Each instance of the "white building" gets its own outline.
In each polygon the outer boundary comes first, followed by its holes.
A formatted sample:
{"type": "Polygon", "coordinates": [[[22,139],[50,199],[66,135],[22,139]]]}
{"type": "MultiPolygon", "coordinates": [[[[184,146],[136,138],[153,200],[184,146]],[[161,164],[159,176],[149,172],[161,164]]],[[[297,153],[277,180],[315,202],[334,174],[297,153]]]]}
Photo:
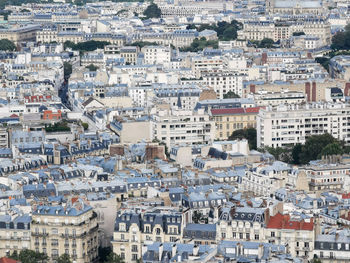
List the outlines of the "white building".
{"type": "Polygon", "coordinates": [[[339,103],[329,104],[316,103],[312,104],[306,104],[305,106],[291,105],[282,105],[273,110],[271,107],[265,109],[261,109],[257,117],[257,147],[263,147],[267,146],[274,147],[281,147],[289,145],[294,145],[299,143],[303,144],[308,136],[328,133],[338,140],[344,140],[346,144],[349,144],[350,136],[350,129],[348,129],[348,121],[350,118],[350,107],[344,104],[339,103]]]}
{"type": "Polygon", "coordinates": [[[214,72],[209,72],[203,73],[203,80],[205,84],[211,88],[213,88],[216,93],[218,98],[223,99],[224,95],[229,92],[233,92],[241,97],[243,93],[243,80],[246,76],[242,74],[234,71],[216,71],[214,72]]]}
{"type": "Polygon", "coordinates": [[[215,122],[209,119],[209,115],[205,113],[203,109],[201,109],[196,112],[194,112],[187,110],[161,110],[157,112],[157,114],[153,115],[154,125],[154,137],[159,140],[165,142],[168,147],[178,144],[208,144],[215,140],[215,122]]]}
{"type": "Polygon", "coordinates": [[[170,46],[146,46],[142,48],[142,52],[144,53],[144,63],[147,64],[160,64],[169,63],[171,59],[171,50],[170,46]]]}

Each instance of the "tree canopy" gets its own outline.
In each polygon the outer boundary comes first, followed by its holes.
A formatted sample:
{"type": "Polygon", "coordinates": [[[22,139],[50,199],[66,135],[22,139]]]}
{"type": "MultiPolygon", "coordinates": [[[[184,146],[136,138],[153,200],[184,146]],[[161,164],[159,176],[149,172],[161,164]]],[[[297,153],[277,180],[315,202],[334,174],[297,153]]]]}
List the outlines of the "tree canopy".
{"type": "Polygon", "coordinates": [[[350,50],[350,24],[349,24],[345,27],[345,31],[343,32],[339,32],[334,35],[332,39],[332,43],[331,48],[337,50],[350,50]]]}
{"type": "Polygon", "coordinates": [[[219,22],[216,24],[204,24],[197,27],[196,25],[192,24],[188,25],[186,29],[196,29],[200,32],[204,30],[214,30],[217,34],[219,40],[226,41],[233,40],[237,38],[237,31],[241,29],[242,29],[242,24],[236,20],[232,20],[231,23],[225,22],[226,21],[219,22]]]}
{"type": "Polygon", "coordinates": [[[189,47],[180,48],[181,51],[188,52],[196,52],[201,51],[206,48],[209,47],[211,47],[215,49],[218,48],[218,41],[214,40],[205,40],[207,39],[203,37],[199,39],[197,38],[195,38],[189,47]]]}
{"type": "Polygon", "coordinates": [[[233,98],[240,98],[240,96],[234,92],[232,91],[230,91],[225,94],[223,96],[224,99],[233,98]]]}
{"type": "Polygon", "coordinates": [[[57,262],[58,263],[72,263],[72,260],[71,260],[69,255],[67,254],[62,254],[62,255],[58,257],[57,262]]]}
{"type": "Polygon", "coordinates": [[[110,42],[104,41],[100,41],[90,40],[92,41],[81,42],[76,44],[70,41],[66,41],[64,44],[64,48],[70,48],[73,50],[85,52],[88,51],[93,51],[97,49],[103,49],[106,45],[110,45],[110,42]]]}
{"type": "Polygon", "coordinates": [[[125,263],[125,262],[121,257],[121,256],[116,254],[112,252],[107,256],[107,257],[106,261],[103,262],[108,263],[125,263]]]}
{"type": "Polygon", "coordinates": [[[258,46],[260,48],[272,48],[274,44],[274,41],[272,39],[268,38],[263,38],[265,39],[261,40],[258,46]]]}
{"type": "Polygon", "coordinates": [[[152,18],[160,18],[161,16],[161,11],[157,4],[153,3],[151,3],[145,10],[143,13],[143,14],[147,19],[152,18]]]}
{"type": "Polygon", "coordinates": [[[299,32],[295,32],[294,31],[293,36],[298,36],[305,35],[305,33],[301,31],[299,32]]]}
{"type": "Polygon", "coordinates": [[[257,149],[257,132],[255,128],[245,128],[247,129],[242,129],[234,131],[229,137],[228,140],[246,139],[248,140],[249,148],[252,149],[257,149]]]}
{"type": "Polygon", "coordinates": [[[16,49],[16,45],[11,41],[7,39],[1,39],[0,42],[0,50],[7,51],[14,51],[16,49]]]}
{"type": "Polygon", "coordinates": [[[129,45],[134,46],[136,46],[140,48],[144,48],[142,47],[152,45],[157,45],[159,44],[155,42],[141,41],[135,41],[137,42],[133,42],[133,43],[129,45]]]}
{"type": "Polygon", "coordinates": [[[305,144],[299,144],[289,147],[274,147],[276,148],[269,147],[264,148],[273,155],[278,160],[290,163],[297,164],[308,164],[310,161],[320,159],[324,156],[335,155],[346,153],[350,151],[349,147],[344,146],[344,143],[335,139],[331,134],[326,133],[321,135],[314,135],[307,138],[305,144]]]}
{"type": "Polygon", "coordinates": [[[39,253],[32,250],[26,249],[22,250],[21,250],[19,254],[15,251],[11,256],[8,256],[11,258],[19,261],[25,263],[37,263],[44,262],[49,259],[48,258],[47,255],[43,253],[39,253]]]}
{"type": "Polygon", "coordinates": [[[68,62],[64,62],[64,77],[67,78],[69,77],[72,72],[72,65],[68,62]]]}
{"type": "Polygon", "coordinates": [[[93,65],[95,64],[91,64],[85,67],[86,68],[90,70],[88,71],[98,71],[96,70],[100,67],[93,65]]]}

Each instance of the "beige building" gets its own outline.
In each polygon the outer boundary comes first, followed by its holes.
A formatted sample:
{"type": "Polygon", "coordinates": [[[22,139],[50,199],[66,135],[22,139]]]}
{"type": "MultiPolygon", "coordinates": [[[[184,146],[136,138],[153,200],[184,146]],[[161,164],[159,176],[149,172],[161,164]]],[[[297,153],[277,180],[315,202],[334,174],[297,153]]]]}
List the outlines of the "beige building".
{"type": "Polygon", "coordinates": [[[260,107],[253,107],[249,108],[231,108],[215,109],[211,109],[211,115],[216,125],[216,133],[215,138],[221,140],[226,140],[231,135],[233,131],[252,127],[255,128],[256,126],[256,117],[259,112],[260,107]]]}
{"type": "Polygon", "coordinates": [[[120,120],[120,122],[112,122],[108,125],[110,125],[110,129],[120,136],[120,143],[137,143],[142,141],[146,141],[150,142],[153,138],[152,123],[150,120],[144,120],[126,119],[128,120],[123,119],[125,120],[120,120]]]}
{"type": "Polygon", "coordinates": [[[29,214],[20,215],[16,214],[17,215],[0,215],[0,257],[7,256],[11,254],[15,251],[19,252],[20,250],[27,249],[31,248],[30,226],[31,218],[29,214]]]}
{"type": "Polygon", "coordinates": [[[68,254],[76,263],[84,263],[93,262],[97,259],[99,242],[98,237],[98,231],[97,214],[93,211],[92,207],[84,203],[84,201],[78,198],[72,198],[71,202],[65,206],[50,206],[42,205],[33,207],[31,229],[31,248],[36,251],[47,254],[51,263],[62,254],[68,254]]]}
{"type": "Polygon", "coordinates": [[[36,32],[40,30],[40,26],[38,25],[26,25],[28,26],[18,27],[14,27],[7,29],[0,29],[0,39],[7,39],[17,44],[21,42],[26,42],[35,41],[36,39],[36,32]]]}
{"type": "Polygon", "coordinates": [[[132,65],[136,64],[138,56],[139,50],[139,48],[134,46],[125,46],[121,48],[120,49],[120,56],[126,60],[124,61],[128,64],[132,64],[132,65]]]}

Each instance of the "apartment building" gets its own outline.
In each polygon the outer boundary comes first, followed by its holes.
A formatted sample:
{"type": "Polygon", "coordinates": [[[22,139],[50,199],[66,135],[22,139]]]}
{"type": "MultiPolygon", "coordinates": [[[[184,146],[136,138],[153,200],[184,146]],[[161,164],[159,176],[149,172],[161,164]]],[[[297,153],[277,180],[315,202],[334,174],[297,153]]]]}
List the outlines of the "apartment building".
{"type": "Polygon", "coordinates": [[[0,257],[9,256],[15,251],[19,252],[24,249],[30,249],[31,247],[30,227],[31,219],[29,214],[20,215],[20,214],[11,215],[7,214],[6,215],[0,215],[0,257]]]}
{"type": "Polygon", "coordinates": [[[319,37],[323,45],[330,44],[331,29],[330,24],[328,21],[321,19],[311,19],[310,18],[296,21],[288,20],[275,22],[273,21],[248,21],[244,23],[243,30],[238,32],[238,37],[242,39],[261,41],[262,39],[267,38],[273,39],[275,42],[279,40],[288,39],[296,32],[304,32],[308,36],[319,37]]]}
{"type": "Polygon", "coordinates": [[[341,263],[348,262],[350,257],[350,250],[349,246],[350,242],[349,232],[347,228],[336,232],[330,233],[326,233],[317,235],[315,240],[314,253],[322,262],[329,263],[341,263]]]}
{"type": "Polygon", "coordinates": [[[255,93],[248,94],[246,98],[250,98],[255,101],[256,105],[259,106],[277,106],[281,104],[299,104],[306,103],[307,99],[305,94],[303,92],[297,91],[290,91],[287,89],[285,90],[273,92],[261,90],[255,93]]]}
{"type": "Polygon", "coordinates": [[[121,210],[117,212],[112,243],[113,248],[113,252],[120,256],[126,262],[135,262],[141,258],[143,245],[148,245],[154,242],[177,242],[182,240],[183,224],[182,213],[175,210],[160,209],[162,208],[144,212],[136,211],[131,209],[121,210]]]}
{"type": "Polygon", "coordinates": [[[20,44],[18,43],[23,42],[35,41],[36,37],[36,32],[40,30],[42,26],[38,25],[34,25],[28,24],[30,25],[20,26],[22,27],[16,26],[12,26],[14,27],[8,28],[0,29],[0,39],[8,39],[16,44],[20,44]]]}
{"type": "Polygon", "coordinates": [[[203,72],[215,70],[223,69],[224,63],[223,59],[219,57],[208,57],[196,56],[191,58],[191,60],[188,65],[196,76],[198,78],[200,78],[203,72]]]}
{"type": "Polygon", "coordinates": [[[204,84],[205,84],[211,88],[216,92],[217,96],[218,97],[216,98],[223,99],[225,94],[229,92],[233,92],[241,97],[243,93],[243,79],[244,81],[246,75],[243,74],[236,71],[223,71],[219,70],[221,71],[213,71],[203,72],[202,75],[204,84]]]}
{"type": "Polygon", "coordinates": [[[210,112],[212,117],[215,122],[216,129],[216,133],[215,138],[221,140],[225,140],[236,130],[248,128],[256,128],[256,119],[258,112],[259,114],[260,107],[254,107],[244,108],[238,107],[240,108],[223,108],[211,109],[210,112]]]}
{"type": "Polygon", "coordinates": [[[130,46],[125,46],[121,48],[120,49],[120,56],[126,60],[124,61],[128,64],[136,64],[139,51],[139,49],[138,47],[130,46]]]}
{"type": "Polygon", "coordinates": [[[141,49],[144,55],[144,63],[147,64],[160,64],[169,63],[171,59],[171,50],[170,46],[146,46],[141,49]]]}
{"type": "Polygon", "coordinates": [[[277,161],[271,165],[261,166],[254,168],[249,169],[246,173],[246,175],[242,180],[240,187],[242,187],[242,190],[251,192],[257,196],[263,196],[268,197],[272,194],[277,190],[285,186],[288,175],[291,170],[289,166],[282,162],[277,161]]]}
{"type": "Polygon", "coordinates": [[[191,111],[187,110],[177,110],[161,110],[157,112],[157,114],[153,115],[154,127],[154,137],[159,140],[165,142],[168,147],[178,144],[186,143],[191,144],[208,144],[215,140],[215,122],[211,120],[208,114],[205,114],[204,110],[201,109],[196,112],[191,111]]]}
{"type": "Polygon", "coordinates": [[[88,205],[80,198],[73,198],[65,207],[60,205],[55,206],[43,205],[34,206],[32,214],[31,233],[31,248],[36,251],[47,254],[50,259],[54,260],[63,254],[68,254],[75,262],[80,263],[95,262],[98,255],[98,248],[99,244],[98,237],[98,231],[97,214],[93,211],[92,207],[88,205]]]}
{"type": "Polygon", "coordinates": [[[350,138],[350,130],[348,123],[350,119],[350,107],[341,103],[314,103],[300,106],[298,105],[281,105],[274,109],[271,106],[265,109],[261,109],[257,117],[257,147],[263,147],[267,146],[274,147],[281,147],[301,143],[301,144],[305,143],[307,137],[313,135],[318,135],[328,133],[339,140],[345,141],[346,144],[349,144],[350,138]]]}
{"type": "Polygon", "coordinates": [[[313,250],[315,237],[314,228],[314,222],[313,218],[300,218],[300,216],[293,216],[293,215],[277,213],[275,216],[271,216],[269,221],[266,226],[265,237],[271,243],[282,245],[288,244],[288,252],[294,257],[300,257],[309,260],[313,258],[313,250]]]}
{"type": "Polygon", "coordinates": [[[224,206],[219,213],[219,219],[218,223],[217,228],[218,235],[217,236],[218,240],[243,241],[255,241],[260,242],[264,240],[264,226],[268,220],[269,214],[268,209],[264,208],[238,207],[234,207],[230,208],[224,206]]]}
{"type": "Polygon", "coordinates": [[[238,39],[255,40],[260,41],[266,38],[274,39],[275,37],[275,27],[274,22],[270,21],[246,21],[243,26],[243,30],[239,31],[238,32],[238,39]]]}
{"type": "Polygon", "coordinates": [[[314,192],[318,192],[320,193],[330,191],[340,191],[343,189],[349,189],[349,182],[348,178],[350,173],[350,165],[332,164],[322,163],[320,164],[316,164],[308,166],[301,167],[300,170],[305,171],[308,178],[309,184],[309,190],[314,192]]]}

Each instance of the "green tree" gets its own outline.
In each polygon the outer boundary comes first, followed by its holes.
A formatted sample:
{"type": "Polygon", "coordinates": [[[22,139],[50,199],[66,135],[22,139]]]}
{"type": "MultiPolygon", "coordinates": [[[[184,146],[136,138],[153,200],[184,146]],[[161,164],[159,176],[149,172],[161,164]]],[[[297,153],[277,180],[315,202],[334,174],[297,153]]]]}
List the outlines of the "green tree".
{"type": "Polygon", "coordinates": [[[57,259],[57,263],[72,263],[72,262],[69,255],[67,254],[63,254],[57,259]]]}
{"type": "Polygon", "coordinates": [[[203,214],[199,211],[195,210],[193,213],[192,217],[192,221],[195,223],[199,223],[203,218],[203,214]]]}
{"type": "Polygon", "coordinates": [[[26,249],[22,250],[21,250],[19,254],[17,252],[12,254],[10,257],[10,258],[21,261],[23,263],[43,263],[47,261],[48,259],[47,255],[45,254],[36,252],[32,250],[26,249]]]}
{"type": "Polygon", "coordinates": [[[106,262],[107,260],[107,258],[112,251],[112,248],[110,247],[99,247],[98,250],[99,261],[102,262],[106,262]]]}
{"type": "Polygon", "coordinates": [[[236,92],[231,91],[227,92],[226,95],[225,93],[223,97],[224,99],[233,98],[240,98],[240,96],[235,93],[236,92]]]}
{"type": "Polygon", "coordinates": [[[298,36],[305,35],[305,33],[301,31],[299,32],[295,32],[294,31],[293,36],[298,36]]]}
{"type": "Polygon", "coordinates": [[[323,157],[321,156],[325,156],[334,155],[343,154],[343,152],[344,152],[342,147],[338,142],[334,142],[329,144],[324,147],[318,157],[319,158],[323,157]]]}
{"type": "Polygon", "coordinates": [[[72,65],[68,62],[64,62],[64,77],[67,78],[69,77],[72,72],[72,65]]]}
{"type": "Polygon", "coordinates": [[[272,48],[274,43],[274,41],[272,39],[268,38],[264,38],[264,39],[260,41],[259,46],[261,48],[272,48]]]}
{"type": "Polygon", "coordinates": [[[116,254],[112,252],[107,256],[107,258],[105,262],[106,263],[122,263],[126,262],[121,258],[121,256],[116,254]]]}
{"type": "Polygon", "coordinates": [[[310,162],[312,160],[316,160],[319,156],[320,152],[322,152],[322,149],[326,147],[326,146],[335,142],[336,142],[336,139],[331,135],[327,133],[320,135],[314,135],[307,138],[305,143],[302,148],[302,150],[299,156],[301,165],[302,164],[306,164],[310,162]]]}
{"type": "Polygon", "coordinates": [[[223,32],[222,36],[222,40],[228,41],[229,40],[236,39],[237,37],[237,30],[233,27],[230,27],[226,28],[223,32]]]}
{"type": "Polygon", "coordinates": [[[228,138],[229,140],[246,139],[248,140],[249,147],[252,151],[252,149],[257,149],[257,132],[255,128],[245,128],[247,129],[242,129],[234,131],[228,138]]]}
{"type": "Polygon", "coordinates": [[[300,144],[298,144],[294,146],[292,150],[292,155],[293,163],[296,164],[300,164],[300,155],[302,151],[302,145],[300,144]]]}
{"type": "Polygon", "coordinates": [[[199,39],[197,38],[195,38],[189,47],[181,48],[180,49],[181,51],[188,52],[196,52],[201,51],[206,48],[209,47],[216,49],[218,48],[218,41],[214,40],[207,40],[203,37],[199,39]]]}
{"type": "Polygon", "coordinates": [[[82,126],[84,129],[84,131],[88,130],[89,126],[89,124],[84,122],[83,121],[82,126]]]}
{"type": "Polygon", "coordinates": [[[331,48],[334,49],[338,50],[347,49],[346,36],[346,32],[337,32],[332,38],[332,43],[331,48]]]}
{"type": "Polygon", "coordinates": [[[151,3],[145,10],[143,13],[145,17],[146,16],[147,19],[152,18],[160,18],[161,16],[161,10],[158,6],[157,4],[153,3],[151,3]]]}
{"type": "Polygon", "coordinates": [[[133,42],[133,43],[129,45],[134,46],[136,46],[140,48],[143,48],[144,46],[155,45],[157,46],[159,44],[155,42],[139,41],[135,41],[137,42],[133,42]]]}
{"type": "Polygon", "coordinates": [[[0,42],[0,50],[7,51],[12,51],[16,50],[16,48],[15,44],[11,41],[7,39],[1,39],[0,42]]]}
{"type": "Polygon", "coordinates": [[[93,64],[89,64],[91,65],[85,67],[88,69],[90,70],[88,71],[98,71],[96,70],[100,67],[98,67],[93,64]]]}
{"type": "Polygon", "coordinates": [[[70,41],[66,41],[64,44],[64,48],[70,48],[73,50],[84,52],[87,51],[93,51],[97,49],[103,49],[105,46],[110,44],[110,42],[105,41],[101,41],[89,40],[91,41],[81,42],[76,44],[70,41]]]}

